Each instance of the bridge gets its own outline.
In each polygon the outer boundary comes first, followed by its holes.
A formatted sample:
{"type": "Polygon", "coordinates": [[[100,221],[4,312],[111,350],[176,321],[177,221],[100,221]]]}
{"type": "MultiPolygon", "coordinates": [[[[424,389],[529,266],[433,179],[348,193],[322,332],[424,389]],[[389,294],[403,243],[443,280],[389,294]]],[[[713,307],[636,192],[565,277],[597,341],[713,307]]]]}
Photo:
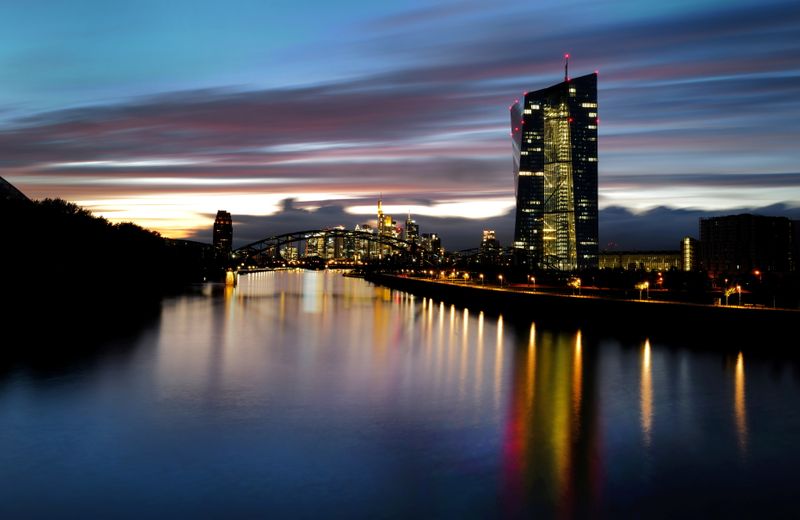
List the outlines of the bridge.
{"type": "MultiPolygon", "coordinates": [[[[367,261],[378,261],[400,256],[405,261],[423,260],[427,253],[418,243],[391,236],[374,234],[369,232],[334,228],[332,229],[313,229],[270,236],[238,248],[232,252],[238,262],[262,264],[269,261],[286,260],[281,253],[281,247],[293,244],[305,245],[306,254],[311,249],[314,256],[367,261]]],[[[297,247],[299,252],[302,247],[297,247]]]]}

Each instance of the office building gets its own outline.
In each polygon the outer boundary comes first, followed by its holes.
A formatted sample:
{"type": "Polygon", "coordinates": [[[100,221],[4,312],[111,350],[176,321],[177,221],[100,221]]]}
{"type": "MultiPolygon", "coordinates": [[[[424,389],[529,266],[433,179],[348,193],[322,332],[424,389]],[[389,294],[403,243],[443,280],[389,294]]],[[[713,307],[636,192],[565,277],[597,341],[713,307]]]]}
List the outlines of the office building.
{"type": "Polygon", "coordinates": [[[773,217],[748,214],[700,218],[700,237],[703,268],[712,275],[763,272],[786,272],[794,270],[793,245],[793,228],[792,221],[785,217],[773,217]]]}
{"type": "MultiPolygon", "coordinates": [[[[396,228],[396,223],[391,216],[384,213],[382,206],[382,197],[380,197],[378,201],[377,216],[377,234],[380,236],[397,238],[398,234],[396,228]]],[[[379,253],[379,258],[383,258],[391,253],[391,247],[380,243],[378,247],[379,253]]]]}
{"type": "Polygon", "coordinates": [[[644,271],[661,271],[678,270],[682,268],[681,251],[602,251],[599,256],[599,269],[606,269],[637,270],[644,271]]]}
{"type": "Polygon", "coordinates": [[[685,236],[681,242],[681,267],[683,271],[694,271],[699,269],[700,245],[699,241],[693,237],[685,236]]]}
{"type": "Polygon", "coordinates": [[[230,255],[232,248],[232,242],[233,230],[231,213],[219,209],[216,216],[213,227],[213,245],[218,254],[226,256],[230,255]]]}
{"type": "Polygon", "coordinates": [[[482,238],[478,254],[478,259],[481,264],[488,265],[493,265],[499,263],[501,248],[500,244],[496,237],[496,234],[494,230],[483,230],[482,238]]]}
{"type": "Polygon", "coordinates": [[[571,79],[544,89],[527,93],[511,106],[511,118],[516,196],[516,218],[513,248],[517,265],[530,269],[549,269],[569,271],[577,269],[596,268],[598,264],[598,162],[597,133],[598,117],[597,94],[597,74],[592,74],[571,79]]]}
{"type": "Polygon", "coordinates": [[[419,227],[417,223],[411,218],[411,214],[409,213],[406,220],[405,224],[404,237],[406,241],[412,242],[416,243],[419,239],[419,227]]]}

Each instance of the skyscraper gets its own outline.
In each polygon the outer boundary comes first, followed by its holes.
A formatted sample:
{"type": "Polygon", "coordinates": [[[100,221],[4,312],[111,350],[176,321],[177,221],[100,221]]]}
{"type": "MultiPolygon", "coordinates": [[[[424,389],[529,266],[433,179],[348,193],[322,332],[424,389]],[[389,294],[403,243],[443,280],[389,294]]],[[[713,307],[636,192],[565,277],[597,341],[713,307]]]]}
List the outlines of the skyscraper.
{"type": "MultiPolygon", "coordinates": [[[[379,236],[393,237],[397,237],[396,228],[396,223],[390,215],[383,213],[382,204],[382,196],[378,199],[377,222],[377,232],[379,236]]],[[[382,257],[391,253],[391,248],[387,245],[379,244],[379,256],[382,257]]]]}
{"type": "Polygon", "coordinates": [[[794,271],[796,261],[793,257],[793,223],[789,218],[746,214],[700,218],[700,244],[703,266],[710,274],[717,275],[750,273],[754,271],[767,272],[785,272],[794,271]]]}
{"type": "Polygon", "coordinates": [[[213,227],[213,245],[219,255],[227,256],[231,253],[232,247],[232,239],[233,231],[231,214],[227,211],[219,210],[216,216],[213,227]]]}
{"type": "Polygon", "coordinates": [[[597,73],[571,79],[544,89],[527,93],[511,106],[511,118],[516,196],[516,217],[514,243],[515,260],[519,265],[528,269],[546,269],[567,270],[596,268],[598,264],[598,248],[597,73]]]}
{"type": "Polygon", "coordinates": [[[411,217],[410,211],[406,219],[405,226],[404,237],[407,241],[416,243],[419,239],[419,227],[417,223],[411,217]]]}

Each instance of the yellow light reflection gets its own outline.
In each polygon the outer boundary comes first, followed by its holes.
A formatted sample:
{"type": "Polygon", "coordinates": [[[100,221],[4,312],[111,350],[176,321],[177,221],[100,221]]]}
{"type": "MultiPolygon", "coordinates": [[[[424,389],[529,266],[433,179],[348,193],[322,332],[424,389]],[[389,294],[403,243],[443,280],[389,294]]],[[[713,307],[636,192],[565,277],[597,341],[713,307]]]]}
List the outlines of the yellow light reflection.
{"type": "Polygon", "coordinates": [[[528,400],[528,407],[530,410],[533,406],[535,387],[536,354],[536,332],[535,323],[531,323],[528,346],[528,361],[527,366],[528,378],[528,384],[527,388],[528,392],[527,396],[528,400]]]}
{"type": "Polygon", "coordinates": [[[651,442],[652,416],[653,412],[652,395],[651,351],[649,339],[647,339],[643,347],[641,371],[641,386],[640,390],[641,412],[641,423],[644,441],[645,445],[649,447],[651,442]]]}
{"type": "Polygon", "coordinates": [[[746,413],[745,379],[743,355],[740,351],[737,357],[735,368],[734,403],[735,422],[737,430],[739,447],[743,455],[747,451],[748,433],[746,413]]]}
{"type": "Polygon", "coordinates": [[[475,370],[476,374],[475,381],[475,390],[476,410],[480,407],[481,401],[483,383],[484,357],[484,314],[481,310],[478,315],[477,334],[476,357],[476,366],[475,370]]]}
{"type": "Polygon", "coordinates": [[[580,425],[580,419],[582,392],[582,376],[583,372],[582,361],[582,337],[580,329],[576,335],[574,350],[572,389],[573,426],[577,432],[580,425]]]}
{"type": "Polygon", "coordinates": [[[465,308],[463,312],[462,323],[462,333],[460,355],[461,358],[459,372],[459,400],[463,400],[466,389],[467,369],[467,365],[469,354],[468,348],[469,340],[468,342],[469,334],[468,335],[469,314],[468,309],[465,308]]]}
{"type": "Polygon", "coordinates": [[[446,380],[446,388],[452,388],[452,378],[455,371],[456,354],[455,341],[456,336],[455,331],[455,306],[451,304],[449,315],[449,325],[447,349],[447,359],[445,368],[446,380]]]}
{"type": "Polygon", "coordinates": [[[494,386],[495,409],[499,410],[501,402],[502,372],[503,354],[503,319],[501,315],[497,322],[497,333],[496,342],[495,363],[494,386]]]}

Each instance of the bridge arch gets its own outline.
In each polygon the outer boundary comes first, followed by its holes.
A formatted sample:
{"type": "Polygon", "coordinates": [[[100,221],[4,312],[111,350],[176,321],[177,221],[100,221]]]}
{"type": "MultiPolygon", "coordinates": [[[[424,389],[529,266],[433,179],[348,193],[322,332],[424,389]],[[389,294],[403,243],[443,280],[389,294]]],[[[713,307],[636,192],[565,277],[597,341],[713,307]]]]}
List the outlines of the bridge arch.
{"type": "Polygon", "coordinates": [[[265,255],[269,255],[275,257],[280,256],[280,247],[288,244],[305,242],[316,239],[340,238],[358,240],[387,247],[394,251],[416,252],[420,249],[417,243],[394,237],[374,234],[369,232],[341,229],[313,229],[270,236],[238,248],[232,253],[239,258],[248,258],[265,255]]]}

